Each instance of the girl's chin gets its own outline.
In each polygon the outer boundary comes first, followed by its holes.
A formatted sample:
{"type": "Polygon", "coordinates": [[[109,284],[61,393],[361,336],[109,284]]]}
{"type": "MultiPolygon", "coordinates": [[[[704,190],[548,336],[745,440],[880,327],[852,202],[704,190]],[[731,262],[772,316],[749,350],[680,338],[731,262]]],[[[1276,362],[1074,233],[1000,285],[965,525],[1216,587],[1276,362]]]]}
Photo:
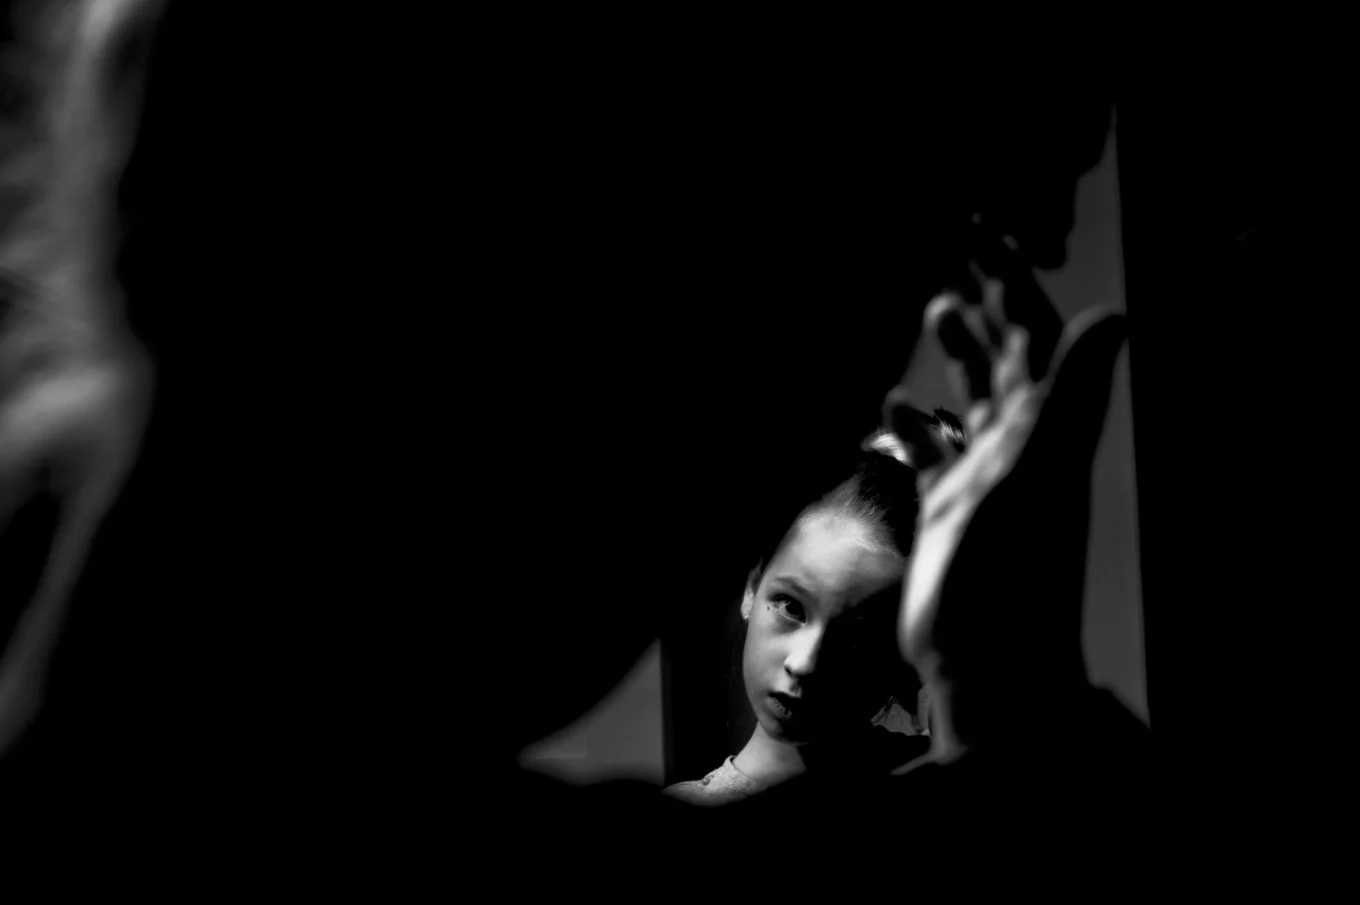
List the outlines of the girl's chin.
{"type": "Polygon", "coordinates": [[[762,722],[766,732],[771,738],[786,744],[826,749],[855,746],[873,734],[873,723],[867,719],[861,723],[839,724],[832,726],[787,722],[767,716],[762,722]]]}
{"type": "Polygon", "coordinates": [[[765,714],[760,719],[761,726],[769,737],[777,741],[794,745],[802,745],[807,744],[812,740],[809,733],[801,727],[794,724],[790,721],[782,720],[773,715],[765,714]]]}

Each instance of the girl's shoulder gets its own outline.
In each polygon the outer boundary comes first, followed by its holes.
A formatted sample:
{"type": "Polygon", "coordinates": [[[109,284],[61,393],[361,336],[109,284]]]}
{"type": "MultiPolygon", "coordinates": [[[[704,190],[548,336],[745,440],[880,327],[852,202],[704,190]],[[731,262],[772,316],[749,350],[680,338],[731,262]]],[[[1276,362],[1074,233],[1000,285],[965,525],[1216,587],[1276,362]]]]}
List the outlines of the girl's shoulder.
{"type": "Polygon", "coordinates": [[[762,784],[743,773],[735,767],[733,757],[729,757],[720,767],[712,771],[700,780],[683,782],[668,787],[664,790],[666,795],[694,804],[705,805],[718,805],[746,798],[763,788],[762,784]]]}

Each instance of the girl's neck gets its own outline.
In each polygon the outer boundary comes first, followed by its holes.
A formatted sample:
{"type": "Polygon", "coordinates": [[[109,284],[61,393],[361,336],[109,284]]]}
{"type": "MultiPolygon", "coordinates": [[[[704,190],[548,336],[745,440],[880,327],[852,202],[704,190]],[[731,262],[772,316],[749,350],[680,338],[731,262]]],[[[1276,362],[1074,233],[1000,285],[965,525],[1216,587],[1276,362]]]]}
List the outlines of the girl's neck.
{"type": "Polygon", "coordinates": [[[771,737],[758,723],[756,729],[749,741],[733,760],[734,766],[750,778],[763,781],[782,780],[805,772],[806,767],[800,747],[794,744],[771,737]]]}

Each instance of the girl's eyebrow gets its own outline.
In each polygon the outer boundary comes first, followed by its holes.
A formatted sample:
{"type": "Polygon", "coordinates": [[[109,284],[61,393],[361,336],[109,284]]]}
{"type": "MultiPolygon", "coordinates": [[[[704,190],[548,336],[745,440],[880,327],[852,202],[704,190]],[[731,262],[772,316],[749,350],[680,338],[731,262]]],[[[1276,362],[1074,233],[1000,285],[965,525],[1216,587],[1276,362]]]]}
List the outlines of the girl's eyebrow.
{"type": "Polygon", "coordinates": [[[770,580],[773,582],[780,582],[799,595],[811,599],[815,599],[815,595],[791,576],[781,575],[770,580]]]}

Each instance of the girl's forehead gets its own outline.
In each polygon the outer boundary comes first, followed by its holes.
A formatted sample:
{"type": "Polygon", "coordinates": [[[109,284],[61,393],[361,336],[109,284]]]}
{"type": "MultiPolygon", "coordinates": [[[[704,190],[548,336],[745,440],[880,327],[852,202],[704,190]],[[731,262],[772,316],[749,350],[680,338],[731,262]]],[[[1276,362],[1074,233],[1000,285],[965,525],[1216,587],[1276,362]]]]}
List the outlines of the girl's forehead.
{"type": "Polygon", "coordinates": [[[767,572],[767,581],[778,582],[790,579],[824,603],[854,604],[899,579],[902,572],[902,562],[897,554],[877,543],[870,528],[860,520],[839,514],[821,513],[804,518],[767,572]]]}

